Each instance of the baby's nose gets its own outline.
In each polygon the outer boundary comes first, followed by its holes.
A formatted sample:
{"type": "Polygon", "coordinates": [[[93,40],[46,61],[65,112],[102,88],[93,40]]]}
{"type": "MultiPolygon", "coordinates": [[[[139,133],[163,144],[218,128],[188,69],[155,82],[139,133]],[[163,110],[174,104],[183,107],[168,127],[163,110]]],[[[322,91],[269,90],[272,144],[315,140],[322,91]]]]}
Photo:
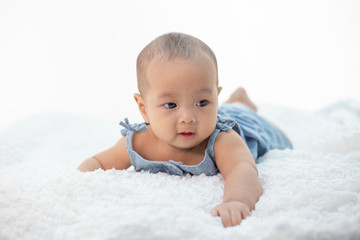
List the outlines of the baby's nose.
{"type": "Polygon", "coordinates": [[[184,123],[195,123],[196,121],[195,115],[194,114],[191,109],[183,108],[185,109],[182,109],[180,114],[179,121],[179,122],[184,123]]]}

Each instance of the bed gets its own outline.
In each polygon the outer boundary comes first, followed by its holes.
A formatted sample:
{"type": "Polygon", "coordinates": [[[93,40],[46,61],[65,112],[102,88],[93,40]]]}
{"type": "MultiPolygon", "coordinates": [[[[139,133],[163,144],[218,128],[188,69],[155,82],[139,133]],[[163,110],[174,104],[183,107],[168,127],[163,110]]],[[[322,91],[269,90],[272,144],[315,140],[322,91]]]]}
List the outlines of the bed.
{"type": "Polygon", "coordinates": [[[172,176],[160,173],[135,172],[132,168],[120,171],[114,170],[83,173],[76,170],[81,161],[115,143],[120,136],[120,128],[116,119],[102,120],[62,113],[44,113],[27,117],[0,131],[0,240],[27,239],[296,239],[360,239],[360,103],[352,100],[345,100],[331,104],[324,108],[316,111],[292,109],[280,106],[260,105],[260,114],[281,127],[293,142],[294,150],[273,150],[264,155],[257,166],[264,191],[251,215],[238,226],[223,228],[220,217],[212,217],[208,212],[222,200],[224,182],[222,176],[172,176]]]}

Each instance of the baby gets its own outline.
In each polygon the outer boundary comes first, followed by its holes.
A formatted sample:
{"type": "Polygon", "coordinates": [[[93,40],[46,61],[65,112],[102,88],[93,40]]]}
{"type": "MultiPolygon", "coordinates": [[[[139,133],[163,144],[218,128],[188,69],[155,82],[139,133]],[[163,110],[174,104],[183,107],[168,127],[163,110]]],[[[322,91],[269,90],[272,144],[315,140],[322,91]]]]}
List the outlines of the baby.
{"type": "Polygon", "coordinates": [[[257,109],[247,95],[243,88],[238,88],[222,106],[218,107],[218,96],[222,89],[218,83],[217,61],[214,53],[207,45],[197,38],[181,33],[170,33],[160,36],[154,40],[142,50],[137,59],[137,77],[139,93],[134,94],[135,101],[145,122],[140,124],[130,124],[127,119],[120,123],[124,128],[121,132],[123,136],[114,146],[86,160],[77,168],[81,171],[90,171],[100,168],[105,169],[126,169],[133,165],[136,171],[146,170],[152,173],[163,172],[178,175],[191,174],[197,175],[201,174],[214,175],[221,173],[225,181],[223,202],[211,210],[211,215],[221,217],[222,222],[225,227],[237,225],[250,214],[262,193],[262,187],[258,177],[256,165],[257,159],[271,149],[279,149],[292,148],[291,143],[283,133],[256,113],[257,109]]]}

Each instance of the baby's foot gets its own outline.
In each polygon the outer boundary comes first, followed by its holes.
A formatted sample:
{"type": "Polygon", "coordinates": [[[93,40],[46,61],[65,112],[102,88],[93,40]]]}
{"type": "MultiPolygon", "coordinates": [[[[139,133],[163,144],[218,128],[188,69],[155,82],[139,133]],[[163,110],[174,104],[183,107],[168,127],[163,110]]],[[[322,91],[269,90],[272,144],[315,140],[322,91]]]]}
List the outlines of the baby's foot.
{"type": "Polygon", "coordinates": [[[240,87],[234,91],[229,98],[225,103],[232,103],[239,102],[246,105],[256,112],[257,112],[257,106],[251,101],[246,92],[244,88],[240,87]]]}

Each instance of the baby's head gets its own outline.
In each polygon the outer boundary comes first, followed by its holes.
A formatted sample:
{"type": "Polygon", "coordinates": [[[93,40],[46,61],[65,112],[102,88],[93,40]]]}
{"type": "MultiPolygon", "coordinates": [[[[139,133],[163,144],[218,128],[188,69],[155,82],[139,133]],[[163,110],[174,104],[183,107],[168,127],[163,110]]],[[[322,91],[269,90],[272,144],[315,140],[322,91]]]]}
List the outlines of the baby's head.
{"type": "Polygon", "coordinates": [[[137,77],[140,94],[135,94],[134,96],[144,120],[149,123],[152,131],[159,139],[177,148],[190,148],[202,143],[211,134],[215,127],[217,116],[218,95],[222,89],[218,85],[218,73],[216,57],[212,50],[204,43],[198,39],[186,34],[178,33],[170,33],[160,36],[154,40],[142,50],[137,59],[137,77]]]}
{"type": "Polygon", "coordinates": [[[186,34],[180,33],[169,33],[160,36],[147,45],[139,54],[137,60],[137,74],[138,88],[141,95],[145,95],[147,89],[151,83],[148,78],[147,71],[152,62],[157,61],[162,61],[167,62],[175,60],[189,60],[200,59],[204,57],[210,58],[216,70],[216,83],[218,86],[218,73],[216,56],[209,46],[200,40],[192,36],[186,34]]]}

